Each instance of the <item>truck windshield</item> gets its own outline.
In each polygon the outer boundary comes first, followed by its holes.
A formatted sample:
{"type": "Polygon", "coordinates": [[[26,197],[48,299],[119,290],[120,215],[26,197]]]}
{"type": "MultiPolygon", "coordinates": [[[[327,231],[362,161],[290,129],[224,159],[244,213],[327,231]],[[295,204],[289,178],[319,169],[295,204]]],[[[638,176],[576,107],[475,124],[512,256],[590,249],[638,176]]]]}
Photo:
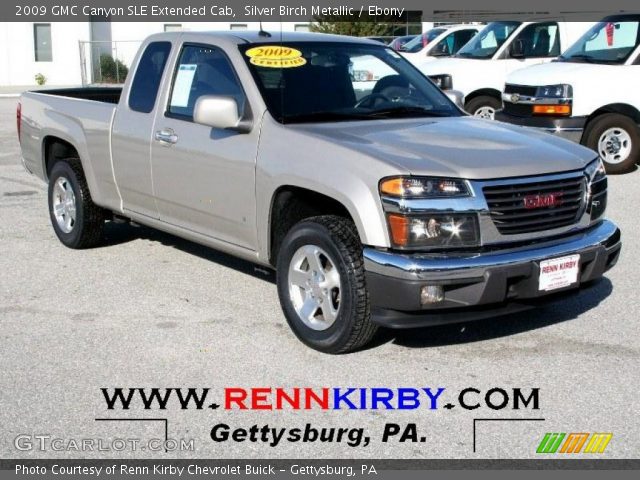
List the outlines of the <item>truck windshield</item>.
{"type": "Polygon", "coordinates": [[[401,51],[409,53],[415,53],[419,52],[423,49],[432,41],[445,31],[445,29],[439,28],[435,28],[423,33],[424,34],[419,35],[409,42],[406,43],[401,49],[401,51]]]}
{"type": "Polygon", "coordinates": [[[559,61],[609,64],[624,64],[640,44],[640,21],[603,21],[595,25],[588,31],[573,45],[559,57],[559,61]]]}
{"type": "Polygon", "coordinates": [[[492,22],[486,26],[483,30],[461,49],[458,52],[455,56],[458,57],[480,59],[491,59],[500,48],[511,36],[521,24],[521,22],[492,22]]]}
{"type": "Polygon", "coordinates": [[[240,50],[250,69],[272,116],[281,123],[323,122],[390,118],[405,118],[458,116],[462,113],[438,88],[413,66],[392,49],[382,46],[351,43],[325,42],[292,42],[280,45],[258,44],[241,45],[240,50]]]}

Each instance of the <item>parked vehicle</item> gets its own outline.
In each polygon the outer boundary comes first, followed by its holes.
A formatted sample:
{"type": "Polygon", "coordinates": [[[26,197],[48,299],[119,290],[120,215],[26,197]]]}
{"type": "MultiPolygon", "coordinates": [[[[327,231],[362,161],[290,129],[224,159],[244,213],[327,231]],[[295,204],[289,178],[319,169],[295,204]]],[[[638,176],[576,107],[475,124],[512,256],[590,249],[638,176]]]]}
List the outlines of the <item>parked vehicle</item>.
{"type": "Polygon", "coordinates": [[[401,51],[406,44],[418,36],[416,35],[407,35],[405,36],[397,37],[388,45],[392,48],[397,51],[401,51]]]}
{"type": "Polygon", "coordinates": [[[635,168],[640,159],[640,35],[640,15],[616,15],[605,19],[592,28],[553,63],[534,66],[515,72],[507,77],[503,95],[504,109],[495,116],[499,120],[540,129],[581,143],[597,151],[605,163],[607,171],[611,173],[623,173],[635,168]]]}
{"type": "Polygon", "coordinates": [[[512,72],[530,65],[549,62],[558,56],[562,50],[579,38],[593,23],[579,22],[528,22],[500,21],[489,24],[453,57],[420,65],[420,69],[428,75],[451,74],[453,82],[453,88],[462,92],[465,97],[465,108],[468,113],[482,118],[493,119],[496,111],[502,107],[501,95],[507,75],[512,72]]]}
{"type": "Polygon", "coordinates": [[[552,293],[572,293],[616,264],[621,246],[620,230],[604,217],[608,182],[597,155],[590,149],[541,133],[506,124],[479,120],[466,115],[394,50],[367,40],[307,33],[284,33],[275,40],[262,32],[216,33],[175,32],[152,35],[142,44],[123,89],[68,89],[24,93],[17,110],[18,131],[25,168],[48,183],[49,214],[56,236],[70,249],[99,246],[106,221],[128,218],[276,270],[277,288],[284,314],[293,332],[307,345],[324,352],[348,352],[369,343],[378,326],[404,328],[485,318],[534,307],[552,293]],[[350,70],[356,58],[385,64],[393,73],[377,80],[366,96],[357,96],[350,70]]]}
{"type": "Polygon", "coordinates": [[[400,51],[403,56],[418,67],[423,64],[440,58],[449,57],[455,54],[477,34],[484,27],[480,25],[463,24],[438,27],[429,30],[406,44],[400,51]]]}

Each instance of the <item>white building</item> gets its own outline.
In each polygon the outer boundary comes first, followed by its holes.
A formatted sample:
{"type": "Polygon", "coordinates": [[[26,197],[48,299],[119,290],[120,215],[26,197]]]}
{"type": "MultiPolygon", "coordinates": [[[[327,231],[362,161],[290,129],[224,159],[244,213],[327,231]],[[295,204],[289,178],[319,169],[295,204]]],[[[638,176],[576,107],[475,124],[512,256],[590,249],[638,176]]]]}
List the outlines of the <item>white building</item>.
{"type": "MultiPolygon", "coordinates": [[[[141,41],[147,36],[153,33],[176,30],[198,31],[207,30],[259,30],[259,22],[235,23],[209,22],[170,23],[152,22],[54,22],[50,23],[14,22],[0,24],[0,86],[27,86],[36,84],[35,76],[41,73],[46,79],[46,85],[76,85],[98,81],[96,71],[99,67],[100,56],[106,53],[119,60],[126,65],[130,65],[141,41]]],[[[281,28],[286,31],[308,31],[309,23],[281,23],[263,22],[263,29],[277,32],[281,28]]]]}
{"type": "MultiPolygon", "coordinates": [[[[45,76],[47,86],[77,85],[104,81],[100,64],[100,57],[106,55],[120,61],[126,66],[130,65],[141,41],[150,34],[166,31],[182,30],[191,31],[214,30],[258,30],[261,25],[257,22],[235,23],[208,22],[164,23],[158,22],[102,22],[0,23],[0,86],[27,86],[36,85],[36,75],[45,76]]],[[[309,23],[279,22],[263,22],[263,28],[268,31],[276,32],[282,29],[286,31],[309,31],[309,23]]],[[[433,23],[422,23],[422,31],[432,28],[433,23]]]]}

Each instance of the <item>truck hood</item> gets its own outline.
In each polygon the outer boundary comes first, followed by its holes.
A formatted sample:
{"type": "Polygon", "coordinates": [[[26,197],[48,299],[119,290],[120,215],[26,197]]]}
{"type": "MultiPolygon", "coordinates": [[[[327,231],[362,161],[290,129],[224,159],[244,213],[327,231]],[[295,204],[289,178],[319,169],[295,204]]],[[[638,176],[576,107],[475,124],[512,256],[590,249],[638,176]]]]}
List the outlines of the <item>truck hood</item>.
{"type": "Polygon", "coordinates": [[[468,179],[486,179],[536,175],[581,169],[596,157],[596,153],[586,148],[548,134],[534,131],[507,124],[468,117],[352,122],[293,126],[296,130],[392,165],[402,173],[418,175],[450,176],[468,179]]]}
{"type": "Polygon", "coordinates": [[[441,60],[442,58],[427,55],[424,51],[414,53],[400,52],[403,57],[412,63],[419,68],[423,64],[432,62],[437,60],[441,60]]]}
{"type": "Polygon", "coordinates": [[[583,81],[593,82],[593,75],[602,76],[605,81],[605,85],[610,82],[612,73],[619,71],[620,66],[583,63],[563,62],[552,62],[545,64],[540,64],[517,70],[508,75],[506,82],[510,84],[537,86],[549,85],[565,83],[571,84],[580,83],[583,81]]]}

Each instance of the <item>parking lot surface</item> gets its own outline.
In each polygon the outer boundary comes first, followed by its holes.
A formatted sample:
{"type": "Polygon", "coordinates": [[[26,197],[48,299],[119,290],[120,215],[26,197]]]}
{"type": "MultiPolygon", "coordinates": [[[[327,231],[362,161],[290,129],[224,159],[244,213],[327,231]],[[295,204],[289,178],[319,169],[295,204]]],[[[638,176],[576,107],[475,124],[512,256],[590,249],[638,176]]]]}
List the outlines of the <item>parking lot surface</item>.
{"type": "Polygon", "coordinates": [[[635,243],[639,235],[640,172],[610,178],[609,215],[623,230],[623,250],[619,264],[602,281],[573,297],[529,313],[466,324],[399,332],[382,331],[367,350],[343,356],[327,356],[304,347],[291,333],[280,310],[273,275],[254,269],[253,265],[152,229],[127,225],[109,225],[104,247],[76,252],[60,245],[49,223],[45,185],[22,169],[15,131],[15,99],[0,99],[0,357],[3,371],[0,380],[0,456],[7,458],[119,457],[320,458],[533,458],[544,432],[613,432],[605,458],[637,458],[640,451],[640,423],[638,419],[639,317],[640,253],[635,243]],[[210,387],[209,400],[222,404],[224,387],[245,387],[445,387],[443,395],[455,408],[396,410],[226,411],[222,408],[181,410],[173,403],[165,410],[107,409],[100,388],[210,387]],[[96,422],[101,418],[166,417],[170,438],[194,438],[196,450],[180,452],[100,452],[17,450],[13,441],[19,435],[45,434],[64,439],[162,436],[162,428],[153,422],[125,423],[96,422]],[[362,427],[371,438],[369,446],[350,447],[342,443],[280,443],[276,448],[260,442],[212,442],[209,430],[220,422],[234,428],[268,424],[272,427],[362,427]],[[493,387],[539,389],[539,409],[462,409],[457,403],[458,391],[472,387],[484,392],[493,387]],[[425,442],[380,441],[385,423],[404,424],[415,422],[425,442]],[[534,422],[479,422],[473,451],[473,418],[545,418],[534,422]]]}

